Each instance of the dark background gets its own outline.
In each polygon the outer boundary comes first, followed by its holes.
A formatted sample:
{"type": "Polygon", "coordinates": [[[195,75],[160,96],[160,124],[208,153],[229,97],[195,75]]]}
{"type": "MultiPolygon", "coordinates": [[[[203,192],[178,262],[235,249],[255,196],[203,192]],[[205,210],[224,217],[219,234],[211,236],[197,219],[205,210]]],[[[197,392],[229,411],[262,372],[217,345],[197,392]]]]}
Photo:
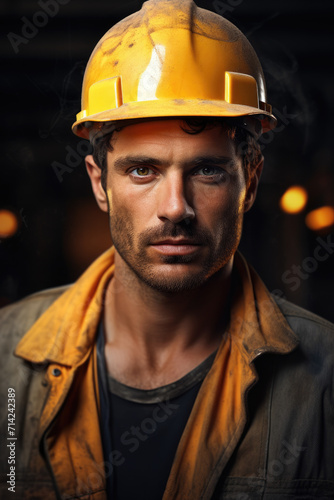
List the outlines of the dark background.
{"type": "MultiPolygon", "coordinates": [[[[53,0],[59,10],[54,16],[38,17],[43,1],[2,1],[0,9],[2,15],[1,120],[2,157],[0,182],[0,209],[6,208],[16,212],[20,222],[19,230],[13,237],[0,240],[1,269],[0,304],[4,305],[36,290],[71,282],[110,244],[107,218],[96,207],[82,160],[88,147],[71,133],[70,128],[80,107],[81,86],[85,65],[96,43],[113,24],[141,7],[142,0],[103,1],[53,0]],[[54,162],[70,167],[72,171],[56,176],[54,162]],[[28,33],[30,38],[21,39],[9,40],[8,33],[23,36],[28,33]],[[40,27],[23,32],[27,20],[40,27]]],[[[268,99],[280,117],[278,131],[264,137],[265,168],[256,205],[246,217],[241,247],[243,252],[257,270],[269,288],[297,303],[333,321],[332,279],[334,267],[334,254],[330,248],[322,250],[323,261],[315,258],[320,236],[323,242],[334,242],[333,226],[320,234],[310,231],[305,224],[305,216],[311,210],[323,205],[334,205],[334,161],[333,156],[334,124],[333,59],[334,39],[332,33],[334,6],[333,0],[306,1],[278,0],[232,0],[220,1],[197,0],[197,5],[223,14],[248,36],[259,56],[267,79],[268,99]],[[287,215],[279,209],[279,200],[285,190],[293,184],[302,184],[309,192],[309,203],[300,215],[287,215]]]]}

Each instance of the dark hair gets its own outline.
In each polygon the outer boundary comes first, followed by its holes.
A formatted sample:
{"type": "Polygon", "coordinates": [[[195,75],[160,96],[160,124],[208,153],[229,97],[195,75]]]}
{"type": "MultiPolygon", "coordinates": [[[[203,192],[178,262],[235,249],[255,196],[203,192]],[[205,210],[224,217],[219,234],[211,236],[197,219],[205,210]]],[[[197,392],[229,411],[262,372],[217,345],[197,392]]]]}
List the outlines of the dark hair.
{"type": "MultiPolygon", "coordinates": [[[[256,171],[258,165],[262,158],[261,148],[256,139],[245,129],[235,124],[227,119],[195,117],[193,118],[182,118],[185,125],[181,127],[186,133],[195,135],[201,133],[204,129],[212,128],[219,125],[225,128],[229,137],[234,141],[237,153],[241,157],[243,166],[246,184],[248,188],[256,171]]],[[[111,132],[107,133],[94,142],[93,153],[94,160],[100,168],[102,172],[101,177],[101,182],[104,189],[106,189],[107,159],[107,152],[113,152],[111,141],[113,133],[122,129],[124,127],[120,126],[111,132]]]]}

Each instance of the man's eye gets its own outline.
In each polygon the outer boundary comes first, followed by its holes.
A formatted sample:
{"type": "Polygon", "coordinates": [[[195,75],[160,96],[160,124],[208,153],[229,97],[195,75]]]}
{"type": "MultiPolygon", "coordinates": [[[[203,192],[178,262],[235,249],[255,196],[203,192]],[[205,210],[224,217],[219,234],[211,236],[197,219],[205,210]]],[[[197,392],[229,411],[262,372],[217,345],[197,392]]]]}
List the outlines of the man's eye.
{"type": "Polygon", "coordinates": [[[193,174],[199,181],[208,183],[216,185],[227,182],[228,177],[227,172],[223,168],[215,166],[205,166],[194,170],[193,174]]]}
{"type": "Polygon", "coordinates": [[[209,177],[213,177],[216,179],[224,178],[226,174],[225,170],[219,167],[209,166],[205,167],[203,167],[199,169],[197,169],[194,173],[194,175],[198,176],[209,177]]]}
{"type": "Polygon", "coordinates": [[[221,170],[215,167],[204,167],[198,170],[197,170],[196,174],[200,175],[209,176],[210,176],[221,173],[221,170]]]}
{"type": "Polygon", "coordinates": [[[132,174],[137,177],[144,177],[152,174],[153,172],[153,170],[147,167],[139,167],[132,170],[131,173],[132,174]]]}

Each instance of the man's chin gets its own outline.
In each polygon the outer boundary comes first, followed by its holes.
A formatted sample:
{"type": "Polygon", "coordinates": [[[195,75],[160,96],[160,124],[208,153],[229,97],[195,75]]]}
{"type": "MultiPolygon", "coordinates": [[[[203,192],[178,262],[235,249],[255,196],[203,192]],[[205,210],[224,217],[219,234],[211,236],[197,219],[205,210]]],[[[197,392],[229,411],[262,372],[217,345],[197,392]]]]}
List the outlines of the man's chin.
{"type": "Polygon", "coordinates": [[[179,293],[198,289],[208,280],[207,276],[203,272],[189,272],[185,273],[183,269],[177,269],[174,267],[171,273],[158,272],[156,273],[146,273],[138,275],[139,279],[151,288],[162,293],[179,293]]]}
{"type": "Polygon", "coordinates": [[[146,280],[146,284],[152,289],[160,293],[173,294],[185,292],[198,289],[202,283],[195,282],[194,280],[184,280],[180,281],[164,280],[146,280]]]}
{"type": "Polygon", "coordinates": [[[188,264],[193,262],[194,260],[194,256],[192,255],[165,255],[160,257],[161,261],[165,264],[174,264],[172,265],[181,264],[188,264]]]}

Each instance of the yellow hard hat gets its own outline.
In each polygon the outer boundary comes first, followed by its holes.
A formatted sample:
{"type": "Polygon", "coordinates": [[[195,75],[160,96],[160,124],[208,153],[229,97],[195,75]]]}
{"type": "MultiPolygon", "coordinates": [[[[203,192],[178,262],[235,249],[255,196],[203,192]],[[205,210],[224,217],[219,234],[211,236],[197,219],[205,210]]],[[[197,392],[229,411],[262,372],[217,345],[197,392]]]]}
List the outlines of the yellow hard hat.
{"type": "Polygon", "coordinates": [[[89,139],[89,132],[104,122],[124,120],[133,120],[163,117],[184,117],[193,116],[216,117],[244,117],[245,125],[255,122],[257,135],[275,127],[276,119],[271,113],[271,107],[266,101],[265,82],[261,66],[253,48],[245,36],[231,23],[221,16],[196,6],[192,0],[149,0],[143,3],[141,10],[124,19],[111,28],[97,44],[87,64],[82,89],[82,110],[72,128],[76,135],[89,139]]]}

